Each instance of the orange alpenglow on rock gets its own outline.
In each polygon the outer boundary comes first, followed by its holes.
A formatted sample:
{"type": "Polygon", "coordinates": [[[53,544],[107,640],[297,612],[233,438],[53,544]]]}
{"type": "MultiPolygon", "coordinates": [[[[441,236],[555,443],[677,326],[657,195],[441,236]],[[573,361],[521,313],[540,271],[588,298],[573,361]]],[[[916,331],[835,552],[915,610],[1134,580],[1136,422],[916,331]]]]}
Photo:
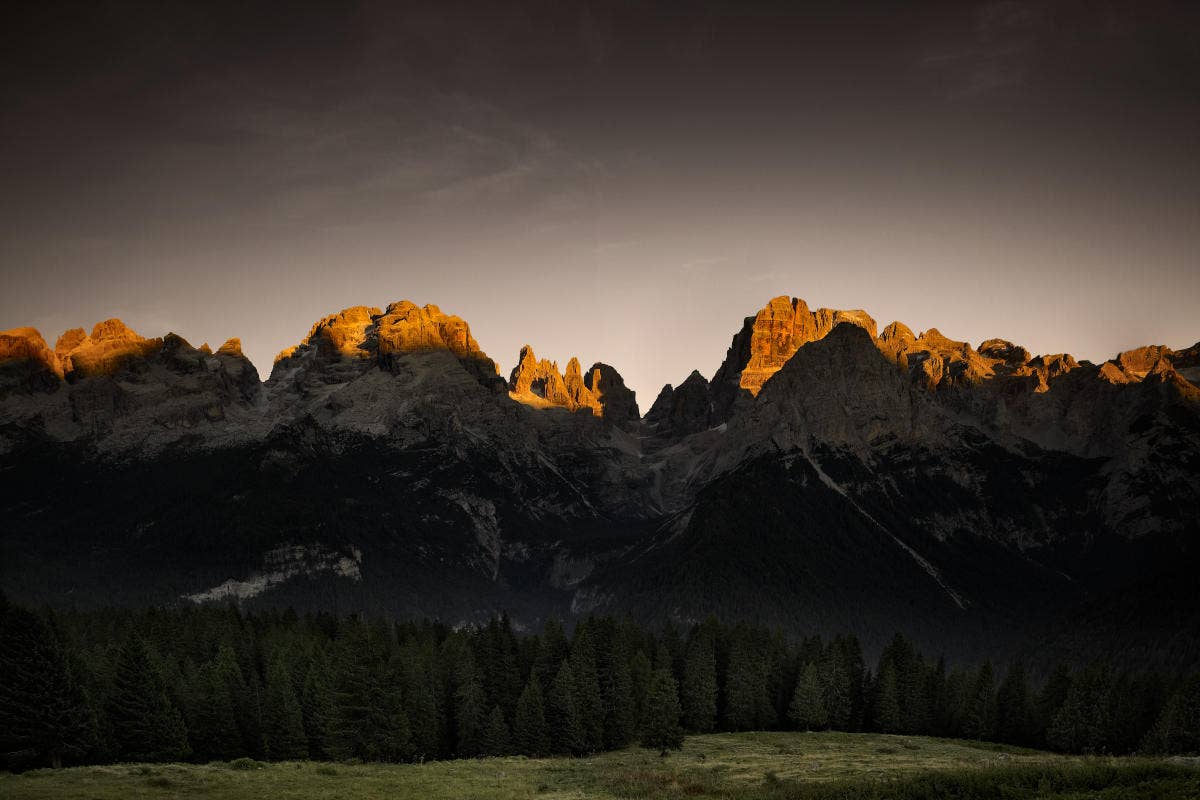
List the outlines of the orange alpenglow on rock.
{"type": "Polygon", "coordinates": [[[772,299],[753,317],[747,317],[740,332],[735,335],[725,360],[711,381],[716,418],[726,419],[739,395],[746,393],[756,398],[764,383],[780,370],[801,346],[823,338],[838,324],[847,323],[862,327],[874,338],[876,334],[876,322],[863,310],[839,310],[824,308],[811,312],[803,299],[780,296],[772,299]]]}
{"type": "Polygon", "coordinates": [[[565,374],[560,374],[556,362],[537,358],[531,346],[526,345],[521,348],[517,364],[511,372],[508,386],[510,398],[537,408],[560,407],[572,411],[588,410],[594,416],[603,417],[618,423],[635,423],[640,417],[634,392],[628,389],[617,371],[607,364],[595,363],[585,375],[577,358],[572,357],[568,363],[565,374]]]}
{"type": "MultiPolygon", "coordinates": [[[[711,382],[712,421],[727,419],[740,395],[756,398],[765,383],[804,345],[824,338],[839,324],[847,323],[860,327],[870,334],[877,349],[900,369],[910,374],[915,382],[931,390],[995,380],[1004,392],[1047,392],[1052,381],[1081,367],[1069,353],[1032,357],[1027,349],[1003,339],[988,339],[974,349],[968,342],[953,340],[933,327],[918,335],[902,322],[893,322],[876,335],[876,322],[863,310],[810,309],[803,299],[782,296],[771,299],[755,316],[746,318],[742,330],[735,335],[725,359],[711,382]]],[[[1192,364],[1198,359],[1189,351],[1174,351],[1158,345],[1125,352],[1097,369],[1100,378],[1111,383],[1136,383],[1152,376],[1164,379],[1183,363],[1190,372],[1200,373],[1200,367],[1192,364]]]]}
{"type": "Polygon", "coordinates": [[[89,336],[80,328],[66,331],[57,341],[55,351],[63,363],[65,372],[73,379],[113,373],[131,357],[144,356],[162,344],[162,339],[145,339],[115,317],[96,324],[89,336]]]}
{"type": "Polygon", "coordinates": [[[431,304],[421,307],[409,301],[401,301],[391,304],[377,321],[378,348],[381,355],[428,350],[446,349],[461,359],[483,360],[488,358],[471,335],[468,324],[460,317],[443,313],[438,306],[431,304]]]}
{"type": "Polygon", "coordinates": [[[3,385],[14,384],[23,385],[31,389],[52,389],[65,377],[61,360],[56,353],[49,348],[38,330],[32,327],[20,327],[0,332],[0,363],[4,369],[3,385]]]}
{"type": "Polygon", "coordinates": [[[578,360],[573,357],[569,363],[566,376],[560,374],[557,363],[544,359],[538,360],[530,344],[521,347],[518,362],[510,374],[509,383],[509,395],[519,402],[538,407],[562,407],[572,411],[588,407],[597,417],[601,413],[599,403],[584,384],[578,360]]]}
{"type": "Polygon", "coordinates": [[[482,382],[490,386],[501,383],[496,365],[481,349],[470,333],[468,324],[460,317],[446,314],[436,305],[419,306],[409,301],[391,303],[384,311],[374,307],[355,306],[325,317],[314,324],[306,338],[299,344],[281,351],[276,357],[272,376],[281,375],[295,367],[313,363],[333,364],[334,368],[355,370],[354,362],[374,363],[385,369],[394,367],[396,359],[406,354],[433,351],[447,351],[482,382]]]}

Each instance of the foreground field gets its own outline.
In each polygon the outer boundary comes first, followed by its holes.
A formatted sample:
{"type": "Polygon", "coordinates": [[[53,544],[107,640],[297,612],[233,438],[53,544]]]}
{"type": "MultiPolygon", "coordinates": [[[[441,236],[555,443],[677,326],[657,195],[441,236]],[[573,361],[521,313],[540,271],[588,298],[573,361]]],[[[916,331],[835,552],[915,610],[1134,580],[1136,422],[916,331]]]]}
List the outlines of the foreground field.
{"type": "Polygon", "coordinates": [[[779,800],[798,798],[1038,797],[1043,798],[1200,798],[1200,769],[1189,763],[1128,759],[1081,759],[1021,749],[921,737],[831,733],[743,733],[688,737],[683,750],[664,759],[638,748],[584,759],[526,759],[517,757],[401,765],[361,765],[296,762],[265,765],[253,762],[147,765],[118,765],[34,771],[19,775],[0,774],[0,798],[84,798],[94,800],[145,798],[376,798],[425,800],[475,798],[714,798],[779,800]]]}

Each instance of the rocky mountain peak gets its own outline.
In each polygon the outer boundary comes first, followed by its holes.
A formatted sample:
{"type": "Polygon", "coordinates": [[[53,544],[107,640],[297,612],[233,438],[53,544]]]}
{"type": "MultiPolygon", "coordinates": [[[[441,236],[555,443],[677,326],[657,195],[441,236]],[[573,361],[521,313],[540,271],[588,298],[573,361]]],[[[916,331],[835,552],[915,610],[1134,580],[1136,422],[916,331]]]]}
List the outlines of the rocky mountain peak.
{"type": "Polygon", "coordinates": [[[63,378],[63,370],[61,360],[55,352],[49,349],[39,331],[32,327],[22,327],[0,332],[0,392],[16,389],[32,391],[53,390],[63,378]]]}
{"type": "Polygon", "coordinates": [[[218,348],[217,354],[222,355],[226,355],[240,357],[244,357],[242,349],[242,344],[240,338],[234,337],[229,339],[218,348]]]}
{"type": "Polygon", "coordinates": [[[658,437],[668,438],[678,438],[705,430],[712,426],[714,416],[709,382],[695,369],[677,388],[669,384],[665,385],[644,419],[658,437]]]}
{"type": "Polygon", "coordinates": [[[762,387],[803,345],[823,338],[837,325],[844,322],[861,327],[873,338],[876,332],[876,322],[865,311],[822,308],[812,312],[803,299],[780,296],[771,299],[755,316],[746,318],[742,330],[735,336],[724,361],[712,381],[715,411],[719,418],[727,418],[739,396],[746,394],[751,398],[757,396],[762,387]]]}
{"type": "Polygon", "coordinates": [[[635,393],[626,386],[622,377],[616,369],[608,364],[597,362],[592,365],[585,377],[585,387],[598,401],[602,410],[602,415],[607,419],[621,425],[636,425],[640,418],[640,414],[635,393]]]}
{"type": "Polygon", "coordinates": [[[364,306],[351,307],[318,320],[302,342],[281,352],[276,358],[271,380],[301,371],[321,382],[341,382],[374,365],[393,370],[406,354],[434,351],[448,351],[481,382],[489,384],[496,380],[496,365],[480,348],[470,333],[468,324],[458,316],[444,314],[436,305],[419,306],[405,299],[388,305],[386,310],[364,306]]]}
{"type": "Polygon", "coordinates": [[[619,425],[636,424],[640,417],[634,393],[625,386],[623,379],[614,368],[606,364],[596,363],[584,374],[578,359],[573,356],[568,362],[564,373],[560,373],[556,362],[537,358],[531,346],[526,345],[521,348],[518,363],[511,372],[508,385],[510,397],[524,404],[539,408],[560,407],[572,411],[589,410],[595,417],[602,417],[619,425]]]}
{"type": "Polygon", "coordinates": [[[62,362],[64,375],[69,380],[78,380],[85,377],[109,374],[116,371],[131,358],[142,357],[156,349],[162,342],[158,339],[144,339],[119,319],[111,318],[95,324],[90,335],[83,335],[82,329],[69,330],[59,337],[55,351],[62,362]]]}

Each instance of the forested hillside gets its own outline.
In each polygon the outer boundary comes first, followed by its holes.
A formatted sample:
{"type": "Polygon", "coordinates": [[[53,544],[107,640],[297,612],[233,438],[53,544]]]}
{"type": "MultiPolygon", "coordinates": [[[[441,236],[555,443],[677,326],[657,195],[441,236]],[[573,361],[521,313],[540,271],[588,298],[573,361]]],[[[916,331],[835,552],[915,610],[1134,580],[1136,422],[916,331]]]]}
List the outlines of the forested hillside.
{"type": "Polygon", "coordinates": [[[1021,664],[954,666],[926,657],[898,634],[875,664],[866,664],[856,637],[788,639],[779,631],[710,619],[685,631],[670,626],[654,631],[611,617],[589,617],[569,633],[554,621],[538,633],[516,631],[505,617],[478,627],[454,629],[436,623],[283,613],[246,614],[232,608],[37,613],[4,602],[0,617],[0,750],[8,768],[112,761],[354,759],[365,761],[407,761],[509,754],[586,754],[638,743],[664,751],[678,747],[684,733],[762,729],[873,731],[981,739],[1081,753],[1194,752],[1200,749],[1200,680],[1121,672],[1097,663],[1073,670],[1064,666],[1036,682],[1021,664]]]}

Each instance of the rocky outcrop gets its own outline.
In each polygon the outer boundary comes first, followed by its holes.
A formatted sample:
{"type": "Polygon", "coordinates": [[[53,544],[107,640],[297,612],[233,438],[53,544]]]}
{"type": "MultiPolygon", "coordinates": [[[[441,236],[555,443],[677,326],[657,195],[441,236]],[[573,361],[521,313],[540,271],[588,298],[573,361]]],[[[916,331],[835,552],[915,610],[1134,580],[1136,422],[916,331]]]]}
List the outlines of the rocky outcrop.
{"type": "MultiPolygon", "coordinates": [[[[538,359],[530,344],[521,348],[517,364],[510,374],[508,386],[510,396],[519,402],[538,407],[558,406],[573,411],[585,406],[579,402],[582,398],[580,390],[584,388],[577,359],[572,359],[570,364],[574,365],[575,398],[568,389],[566,378],[560,373],[557,363],[546,359],[538,359]]],[[[598,405],[593,398],[587,398],[592,401],[586,407],[590,409],[598,405]]]]}
{"type": "Polygon", "coordinates": [[[802,299],[780,296],[773,299],[752,318],[746,318],[742,330],[735,336],[724,361],[711,382],[713,405],[717,419],[727,419],[739,397],[756,397],[762,387],[803,345],[823,338],[838,324],[844,322],[863,327],[873,338],[876,333],[876,322],[862,310],[838,310],[821,308],[813,313],[802,299]]]}
{"type": "Polygon", "coordinates": [[[517,364],[511,372],[508,384],[509,395],[513,400],[538,408],[560,407],[573,412],[584,411],[617,425],[627,427],[636,425],[640,416],[634,392],[628,389],[619,373],[611,366],[601,363],[594,364],[585,375],[577,358],[573,357],[568,362],[565,373],[560,373],[556,362],[537,358],[531,346],[526,345],[521,348],[517,364]]]}
{"type": "Polygon", "coordinates": [[[55,352],[50,350],[38,330],[31,327],[22,327],[0,332],[0,396],[12,391],[24,391],[28,392],[49,391],[56,389],[63,378],[63,370],[61,361],[55,352]]]}
{"type": "Polygon", "coordinates": [[[258,403],[263,391],[258,373],[239,348],[226,347],[214,355],[207,347],[195,348],[174,332],[150,340],[139,335],[119,320],[109,319],[94,326],[90,335],[80,328],[67,331],[59,338],[54,351],[35,348],[42,338],[26,335],[25,357],[14,359],[14,348],[9,347],[9,358],[0,358],[0,375],[9,375],[14,368],[31,363],[28,352],[36,349],[34,358],[41,366],[41,388],[55,390],[51,400],[11,396],[0,404],[0,426],[16,435],[0,436],[0,451],[21,446],[23,437],[42,437],[63,442],[79,442],[98,451],[139,452],[148,457],[164,448],[185,441],[197,446],[224,444],[260,434],[264,426],[258,403]]]}
{"type": "Polygon", "coordinates": [[[712,424],[713,412],[709,383],[698,371],[694,371],[677,387],[666,384],[646,416],[645,422],[657,437],[679,438],[708,429],[712,424]]]}
{"type": "Polygon", "coordinates": [[[607,364],[596,362],[585,374],[585,387],[598,401],[602,410],[602,417],[616,424],[627,426],[636,426],[640,419],[640,414],[635,393],[626,386],[622,377],[615,368],[607,364]]]}
{"type": "Polygon", "coordinates": [[[66,332],[56,345],[56,352],[63,361],[65,374],[68,380],[73,381],[88,377],[111,374],[131,360],[150,354],[162,344],[162,339],[144,339],[118,319],[113,318],[97,323],[90,334],[81,336],[82,330],[78,329],[66,332]]]}
{"type": "Polygon", "coordinates": [[[312,387],[346,382],[375,366],[394,371],[408,354],[445,352],[451,355],[481,383],[493,388],[498,383],[496,365],[485,354],[471,335],[468,324],[458,316],[444,314],[436,305],[417,306],[409,300],[390,304],[384,311],[374,307],[354,306],[318,320],[301,343],[286,349],[277,356],[272,371],[271,382],[290,381],[312,387]]]}

